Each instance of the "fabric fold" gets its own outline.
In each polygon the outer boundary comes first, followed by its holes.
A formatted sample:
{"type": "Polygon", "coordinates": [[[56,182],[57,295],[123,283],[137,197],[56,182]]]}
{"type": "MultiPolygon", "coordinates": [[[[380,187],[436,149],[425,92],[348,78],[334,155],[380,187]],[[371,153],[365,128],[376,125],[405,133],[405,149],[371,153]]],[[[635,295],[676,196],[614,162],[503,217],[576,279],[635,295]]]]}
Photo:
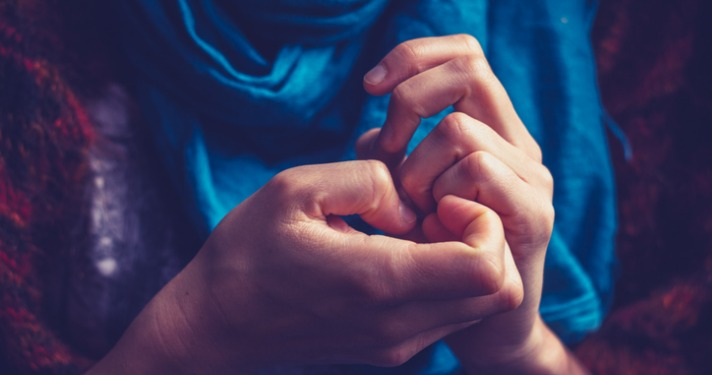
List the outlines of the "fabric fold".
{"type": "MultiPolygon", "coordinates": [[[[401,42],[418,37],[466,33],[479,38],[492,67],[504,85],[522,119],[542,147],[546,164],[556,180],[554,203],[557,214],[554,235],[548,250],[541,313],[556,332],[571,344],[598,327],[611,300],[616,222],[614,189],[589,33],[596,6],[596,1],[448,0],[398,1],[260,0],[230,3],[214,0],[180,0],[149,2],[130,0],[119,4],[127,51],[138,73],[135,85],[158,147],[188,208],[206,235],[225,214],[281,170],[296,165],[353,159],[353,143],[360,134],[383,123],[389,97],[368,97],[361,87],[361,78],[386,52],[401,42]]],[[[422,355],[436,356],[421,362],[419,373],[451,373],[459,367],[453,356],[444,356],[441,346],[422,355]]],[[[409,146],[415,147],[448,111],[424,121],[409,146]]]]}

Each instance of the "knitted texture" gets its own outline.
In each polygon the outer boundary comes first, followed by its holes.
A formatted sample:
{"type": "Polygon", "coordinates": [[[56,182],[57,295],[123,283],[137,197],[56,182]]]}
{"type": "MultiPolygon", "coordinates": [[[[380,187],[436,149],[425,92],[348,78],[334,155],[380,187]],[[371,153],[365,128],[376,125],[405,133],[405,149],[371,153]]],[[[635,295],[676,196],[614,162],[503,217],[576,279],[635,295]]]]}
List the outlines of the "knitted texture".
{"type": "Polygon", "coordinates": [[[46,283],[50,281],[46,276],[52,274],[50,262],[67,256],[71,230],[81,199],[87,167],[85,153],[91,138],[91,127],[77,96],[61,77],[53,62],[47,61],[45,47],[53,44],[53,40],[32,37],[30,42],[21,28],[30,28],[37,25],[33,23],[23,23],[23,14],[35,5],[31,2],[1,1],[0,6],[0,144],[0,373],[76,373],[88,363],[71,352],[50,327],[50,318],[44,313],[46,283]]]}
{"type": "Polygon", "coordinates": [[[712,26],[712,2],[701,0],[666,1],[602,0],[594,35],[597,51],[601,91],[606,106],[627,136],[633,152],[627,161],[619,147],[613,147],[614,164],[618,181],[620,226],[618,253],[621,271],[617,284],[615,306],[599,331],[577,348],[577,353],[585,364],[597,374],[712,374],[712,203],[712,26]]]}

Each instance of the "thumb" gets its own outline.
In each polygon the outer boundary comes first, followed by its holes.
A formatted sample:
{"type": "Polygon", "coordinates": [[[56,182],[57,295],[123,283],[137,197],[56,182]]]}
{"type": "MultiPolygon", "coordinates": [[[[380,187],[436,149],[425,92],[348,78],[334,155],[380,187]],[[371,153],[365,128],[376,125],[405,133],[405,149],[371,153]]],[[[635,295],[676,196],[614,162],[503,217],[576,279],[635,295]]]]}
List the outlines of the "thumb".
{"type": "Polygon", "coordinates": [[[481,204],[451,195],[443,197],[438,203],[437,217],[444,228],[459,238],[466,244],[475,248],[482,247],[503,248],[505,245],[505,239],[503,226],[500,218],[493,210],[481,204]]]}
{"type": "Polygon", "coordinates": [[[362,160],[303,167],[312,171],[308,175],[312,180],[306,184],[310,186],[309,193],[313,196],[306,201],[314,202],[319,210],[318,214],[326,218],[333,215],[344,216],[358,214],[365,221],[376,228],[389,233],[400,234],[407,232],[414,227],[417,219],[415,213],[399,198],[389,171],[384,163],[374,160],[362,160]]]}

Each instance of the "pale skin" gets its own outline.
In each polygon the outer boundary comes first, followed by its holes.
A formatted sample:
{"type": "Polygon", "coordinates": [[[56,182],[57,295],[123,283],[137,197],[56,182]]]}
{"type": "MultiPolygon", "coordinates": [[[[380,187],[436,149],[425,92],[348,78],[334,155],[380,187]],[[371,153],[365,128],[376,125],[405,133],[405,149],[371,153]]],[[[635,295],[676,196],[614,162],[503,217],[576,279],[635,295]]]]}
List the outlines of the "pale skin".
{"type": "Polygon", "coordinates": [[[248,373],[275,364],[363,363],[384,366],[398,366],[435,341],[445,339],[469,373],[566,374],[586,373],[539,317],[544,257],[553,226],[552,177],[541,162],[541,152],[514,110],[506,92],[491,71],[476,40],[464,34],[444,37],[417,39],[399,45],[382,60],[376,73],[365,76],[364,88],[373,95],[393,93],[384,129],[367,132],[358,142],[359,161],[297,167],[281,173],[226,216],[195,257],[142,311],[113,350],[88,372],[93,373],[248,373]],[[403,157],[405,146],[422,118],[432,115],[453,104],[457,113],[447,116],[407,159],[403,157]],[[389,234],[369,236],[349,228],[340,216],[359,214],[367,222],[389,234]],[[415,210],[425,219],[417,221],[415,210]]]}

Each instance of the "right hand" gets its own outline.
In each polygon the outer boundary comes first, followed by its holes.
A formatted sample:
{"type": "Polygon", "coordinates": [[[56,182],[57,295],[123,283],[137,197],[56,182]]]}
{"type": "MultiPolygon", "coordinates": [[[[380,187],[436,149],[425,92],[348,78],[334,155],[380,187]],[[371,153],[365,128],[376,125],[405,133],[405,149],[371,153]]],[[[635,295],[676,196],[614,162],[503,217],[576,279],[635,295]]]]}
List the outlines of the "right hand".
{"type": "MultiPolygon", "coordinates": [[[[245,371],[273,364],[362,363],[386,366],[399,365],[430,344],[489,315],[514,308],[521,293],[521,281],[504,239],[503,227],[497,215],[474,202],[468,202],[471,222],[451,221],[465,241],[422,244],[381,235],[367,235],[350,228],[340,217],[356,214],[375,227],[388,233],[403,234],[416,226],[415,216],[401,203],[386,165],[373,160],[297,167],[281,173],[225,217],[194,259],[154,298],[134,322],[114,350],[95,369],[100,372],[122,363],[127,372],[144,369],[180,372],[213,373],[245,371]],[[144,358],[150,365],[139,365],[144,358]]],[[[463,217],[443,210],[443,223],[451,222],[448,217],[463,217]]]]}
{"type": "Polygon", "coordinates": [[[546,250],[551,236],[554,221],[552,176],[542,162],[541,150],[516,112],[508,94],[491,69],[477,40],[467,34],[409,40],[399,45],[386,55],[372,72],[379,72],[380,79],[374,80],[371,72],[364,77],[364,87],[372,94],[391,93],[387,117],[383,127],[366,133],[358,140],[357,149],[360,156],[382,160],[390,166],[404,193],[425,216],[421,233],[410,233],[415,239],[419,235],[431,241],[442,241],[461,238],[463,232],[456,226],[445,224],[440,215],[443,203],[454,213],[468,214],[469,201],[474,201],[494,211],[502,219],[506,239],[516,260],[516,265],[524,283],[522,304],[519,308],[487,319],[477,325],[449,337],[447,341],[465,369],[475,373],[491,370],[496,373],[525,373],[535,371],[538,365],[532,359],[539,353],[551,354],[553,347],[563,354],[562,346],[541,320],[539,313],[546,250]],[[456,112],[448,115],[423,139],[408,157],[404,158],[406,147],[422,119],[437,113],[452,105],[456,112]],[[544,337],[551,337],[554,346],[545,348],[542,344],[544,337]]]}

